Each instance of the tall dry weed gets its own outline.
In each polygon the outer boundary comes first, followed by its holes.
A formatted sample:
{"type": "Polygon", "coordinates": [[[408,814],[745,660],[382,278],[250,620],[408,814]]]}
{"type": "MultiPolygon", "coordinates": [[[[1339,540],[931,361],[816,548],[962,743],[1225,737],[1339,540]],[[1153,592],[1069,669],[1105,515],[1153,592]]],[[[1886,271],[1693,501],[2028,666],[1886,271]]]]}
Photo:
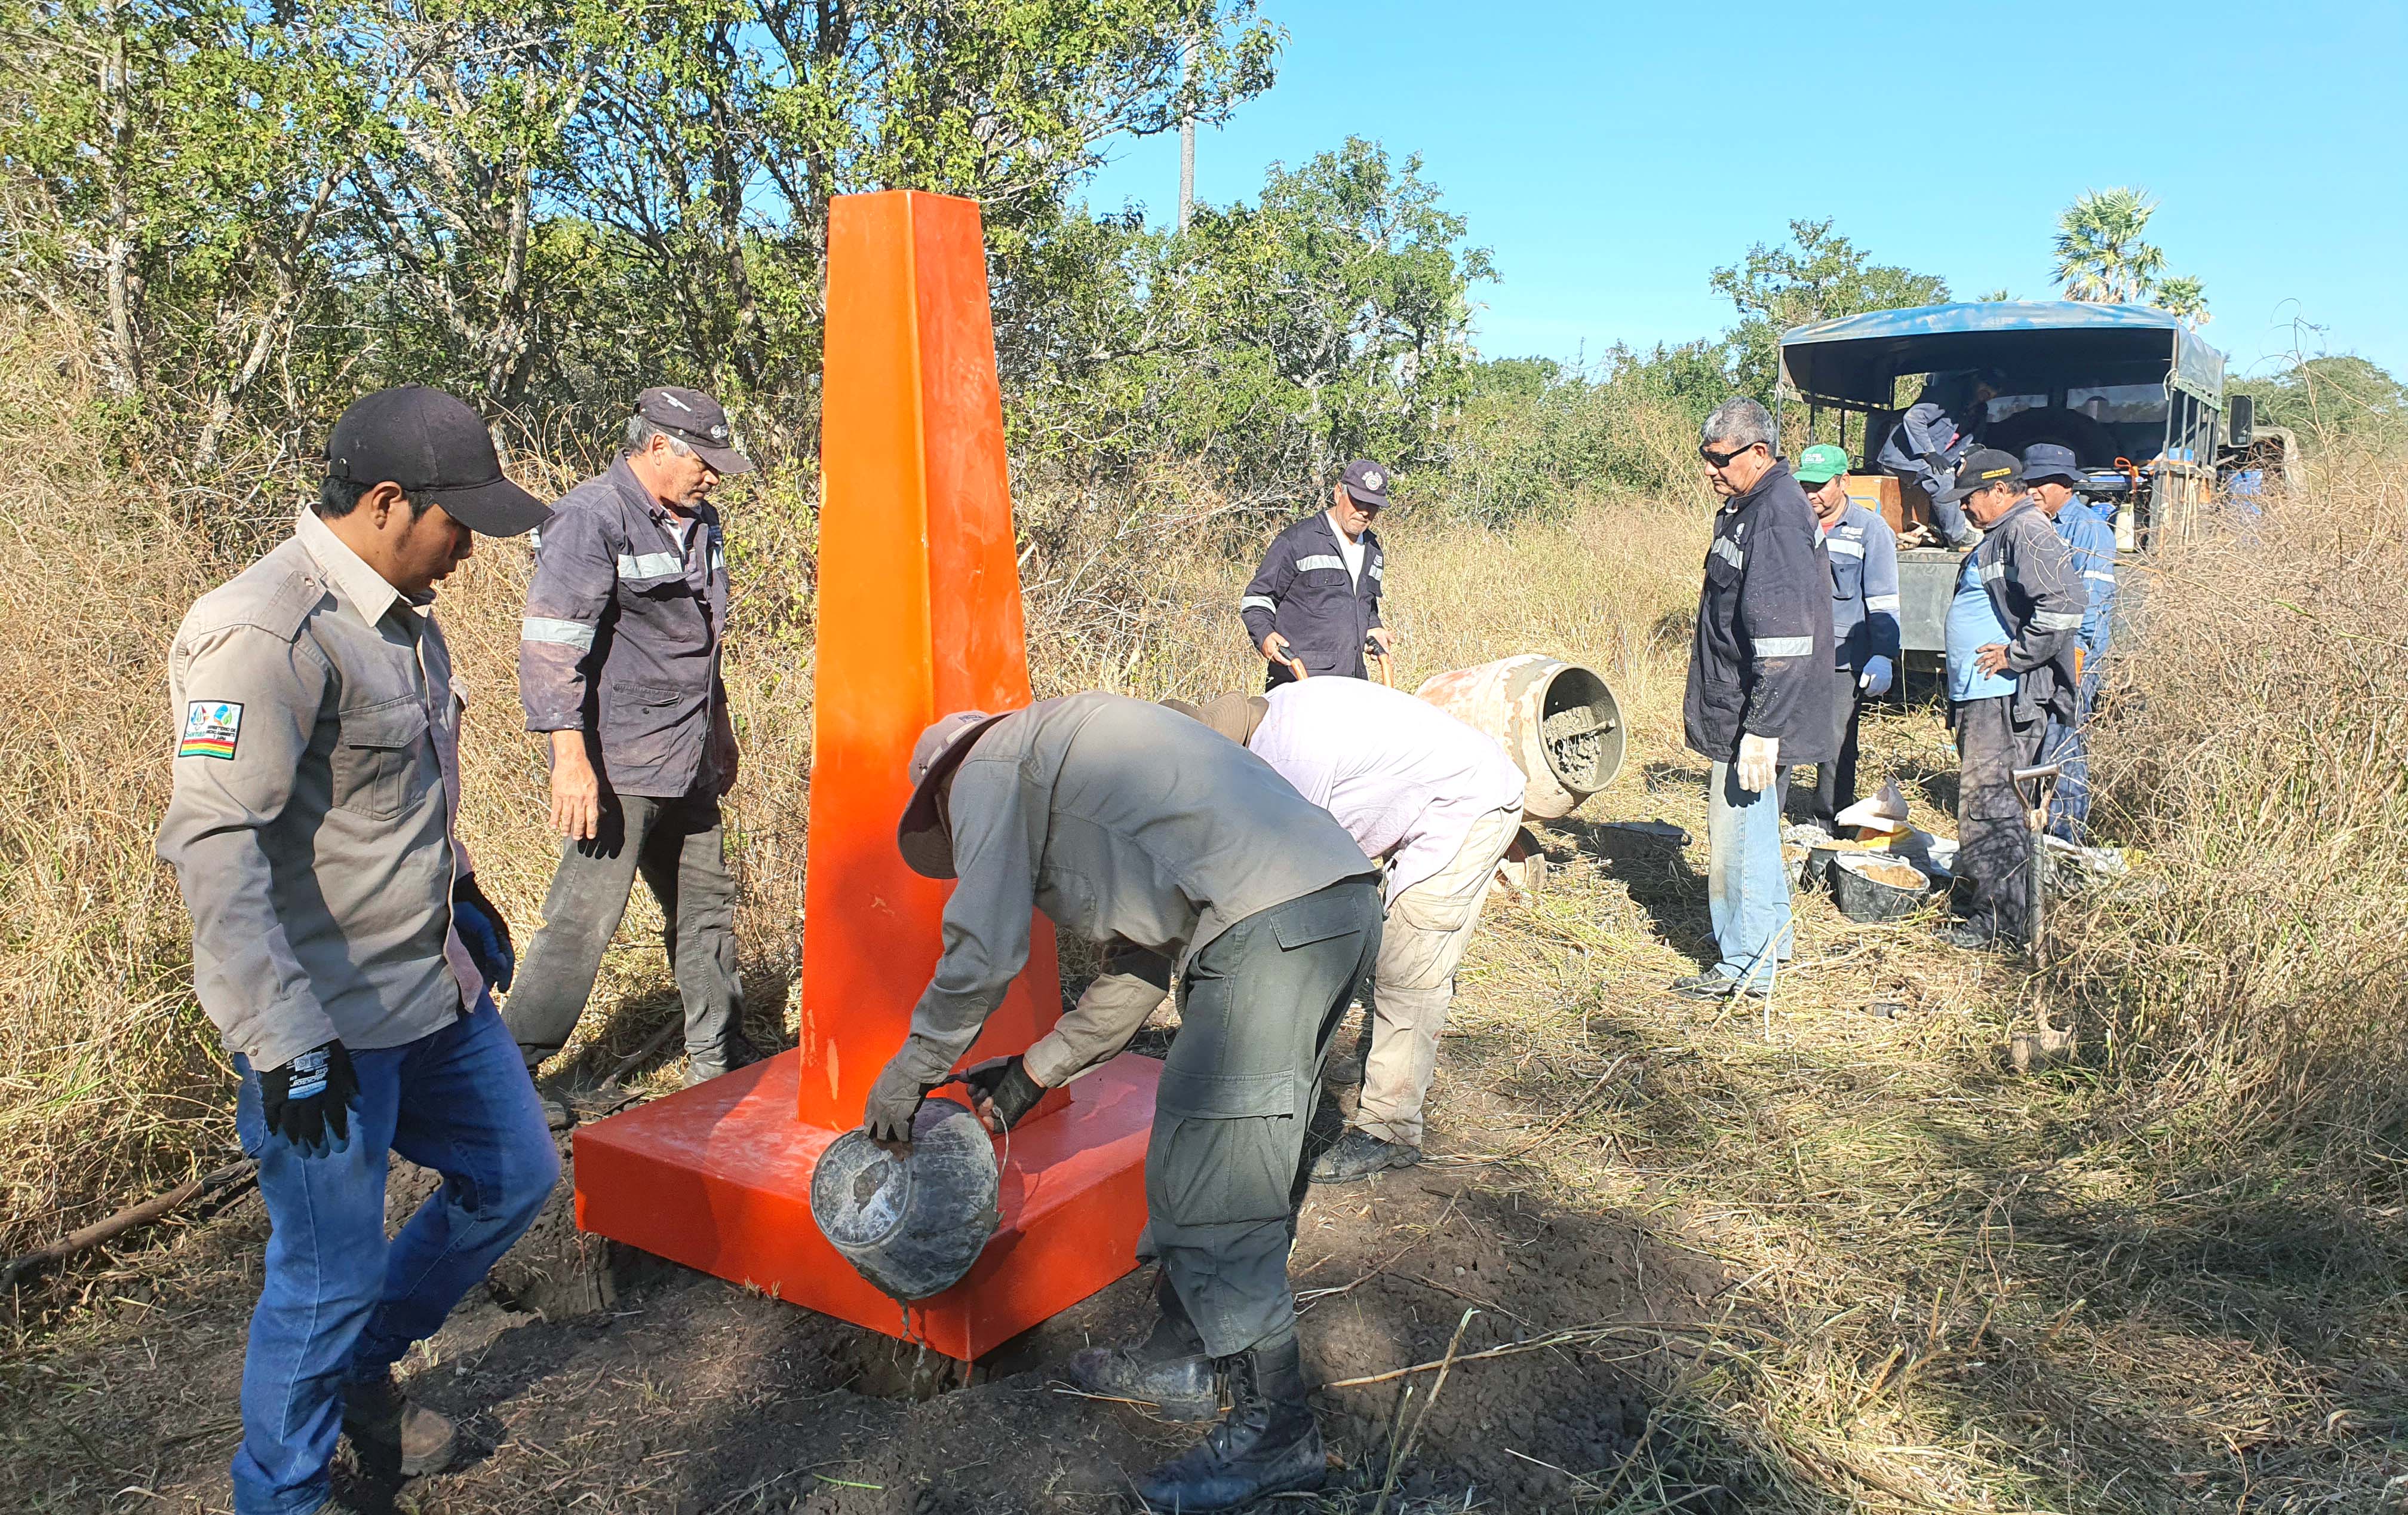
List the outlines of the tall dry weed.
{"type": "Polygon", "coordinates": [[[2218,1141],[2255,1118],[2311,1125],[2339,1135],[2337,1154],[2386,1148],[2395,1181],[2408,1087],[2408,630],[2401,617],[2408,570],[2408,501],[2396,458],[2333,459],[2300,495],[2270,500],[2261,514],[2228,510],[2194,539],[2164,544],[2125,570],[2128,598],[2136,592],[2094,738],[2094,768],[2104,779],[2097,822],[2140,849],[2136,887],[2101,895],[2057,933],[2068,951],[2059,976],[2107,1030],[2121,1066],[2168,1104],[2186,1104],[2218,1141]]]}

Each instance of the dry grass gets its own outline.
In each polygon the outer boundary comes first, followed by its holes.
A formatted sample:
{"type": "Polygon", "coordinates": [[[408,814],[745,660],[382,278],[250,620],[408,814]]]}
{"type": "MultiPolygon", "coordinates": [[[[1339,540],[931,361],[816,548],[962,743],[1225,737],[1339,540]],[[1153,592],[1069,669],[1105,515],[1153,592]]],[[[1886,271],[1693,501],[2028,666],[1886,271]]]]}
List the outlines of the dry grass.
{"type": "MultiPolygon", "coordinates": [[[[1636,741],[1622,783],[1549,834],[1560,874],[1545,894],[1495,913],[1464,974],[1436,1128],[1477,1134],[1447,1154],[1469,1186],[1643,1227],[1653,1242],[1700,1255],[1730,1281],[1702,1306],[1719,1326],[1672,1341],[1649,1364],[1659,1403],[1639,1457],[1570,1471],[1574,1508],[1625,1511],[1734,1507],[1769,1509],[2374,1509],[2403,1464],[2401,1159],[2401,907],[2408,899],[2398,587],[2408,576],[2401,498],[2375,488],[2299,500],[2250,529],[2161,553],[2098,753],[2108,824],[2141,845],[2136,889],[2066,922],[2067,961],[2049,982],[1932,945],[1915,926],[1856,927],[1813,901],[1770,1019],[1665,996],[1704,937],[1702,762],[1679,748],[1677,709],[1705,503],[1609,502],[1497,535],[1400,517],[1387,529],[1407,679],[1525,649],[1577,657],[1608,673],[1636,741]],[[2088,1060],[2027,1079],[2000,1068],[2000,1042],[2043,996],[2084,1029],[2088,1060]],[[1611,824],[1641,819],[1685,827],[1689,847],[1611,824]],[[1460,1114],[1484,1100],[1505,1113],[1496,1131],[1460,1114]]],[[[223,1147],[230,1082],[189,999],[181,902],[148,852],[166,788],[160,656],[181,606],[240,558],[241,532],[214,547],[99,458],[100,433],[55,419],[73,389],[21,331],[0,368],[6,520],[33,572],[0,584],[0,681],[16,717],[0,730],[0,900],[12,931],[0,969],[0,1248],[47,1234],[148,1189],[223,1147]]],[[[1188,695],[1254,683],[1232,612],[1247,566],[1202,548],[1164,560],[1161,542],[1211,534],[1211,501],[1171,488],[1159,519],[1065,493],[1031,501],[1046,530],[1027,566],[1033,666],[1040,693],[1085,685],[1188,695]]],[[[745,584],[730,670],[748,769],[733,805],[747,974],[763,1032],[793,966],[809,749],[810,519],[806,498],[774,479],[729,506],[745,584]]],[[[474,705],[466,826],[490,890],[530,926],[551,868],[536,751],[516,722],[511,674],[524,550],[501,544],[445,591],[444,613],[474,705]]],[[[585,1032],[597,1062],[676,1013],[648,907],[639,905],[609,964],[585,1032]]],[[[1866,782],[1899,776],[1926,816],[1949,792],[1947,743],[1928,711],[1870,723],[1866,782]]],[[[104,1328],[68,1310],[18,1345],[63,1359],[104,1328]]],[[[70,1274],[87,1287],[150,1267],[138,1256],[70,1274]]],[[[1529,1336],[1586,1322],[1535,1320],[1529,1336]]]]}

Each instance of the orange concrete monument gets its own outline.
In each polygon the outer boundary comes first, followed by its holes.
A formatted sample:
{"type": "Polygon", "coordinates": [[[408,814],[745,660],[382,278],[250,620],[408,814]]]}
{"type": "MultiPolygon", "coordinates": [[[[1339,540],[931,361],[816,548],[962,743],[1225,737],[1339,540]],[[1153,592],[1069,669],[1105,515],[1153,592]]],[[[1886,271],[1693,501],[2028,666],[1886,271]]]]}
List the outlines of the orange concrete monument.
{"type": "MultiPolygon", "coordinates": [[[[813,754],[798,1048],[765,1062],[578,1130],[575,1139],[576,1214],[580,1227],[964,1360],[975,1358],[1129,1272],[1144,1214],[1142,1174],[1157,1064],[1126,1055],[1042,1102],[1002,1145],[1002,1226],[967,1279],[907,1312],[868,1285],[825,1241],[810,1214],[809,1178],[822,1150],[860,1120],[869,1085],[907,1034],[910,1012],[940,952],[940,915],[953,885],[921,878],[901,862],[894,830],[910,793],[904,763],[922,729],[952,710],[1018,708],[1030,697],[981,224],[974,202],[909,191],[837,198],[829,227],[813,754]]],[[[965,1061],[1024,1050],[1059,1017],[1060,990],[1051,923],[1036,917],[1030,961],[965,1061]]]]}

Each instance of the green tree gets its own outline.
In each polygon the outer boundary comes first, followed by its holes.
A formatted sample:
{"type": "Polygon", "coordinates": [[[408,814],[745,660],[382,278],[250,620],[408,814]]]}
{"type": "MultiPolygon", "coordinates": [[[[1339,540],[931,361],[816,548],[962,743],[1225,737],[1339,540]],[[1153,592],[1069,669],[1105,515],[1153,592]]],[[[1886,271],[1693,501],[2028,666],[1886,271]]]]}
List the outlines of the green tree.
{"type": "Polygon", "coordinates": [[[2060,214],[2054,240],[2055,278],[2070,300],[2155,305],[2197,326],[2210,320],[2203,281],[2192,277],[2166,278],[2162,250],[2143,238],[2143,233],[2158,204],[2143,189],[2121,187],[2085,192],[2060,214]]]}
{"type": "Polygon", "coordinates": [[[1739,389],[1770,405],[1778,374],[1778,340],[1783,332],[1810,323],[1870,311],[1936,304],[1949,299],[1949,286],[1942,278],[1872,261],[1870,254],[1832,230],[1832,221],[1792,220],[1788,244],[1753,246],[1742,264],[1716,268],[1710,287],[1732,299],[1742,320],[1726,337],[1730,367],[1739,389]]]}

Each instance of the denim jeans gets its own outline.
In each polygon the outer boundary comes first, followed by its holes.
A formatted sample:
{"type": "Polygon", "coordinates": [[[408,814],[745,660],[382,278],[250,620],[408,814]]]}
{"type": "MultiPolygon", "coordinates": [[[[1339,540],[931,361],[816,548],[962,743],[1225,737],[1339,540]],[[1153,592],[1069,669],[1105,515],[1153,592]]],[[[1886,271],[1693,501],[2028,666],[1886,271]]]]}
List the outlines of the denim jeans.
{"type": "Polygon", "coordinates": [[[2055,783],[2048,816],[2048,832],[2071,843],[2085,844],[2090,803],[2086,743],[2086,726],[2100,682],[2100,677],[2086,673],[2078,689],[2079,705],[2075,725],[2070,728],[2051,719],[2047,723],[2041,754],[2041,761],[2061,763],[2064,771],[2055,783]]]}
{"type": "Polygon", "coordinates": [[[518,1049],[489,998],[480,996],[475,1008],[442,1029],[397,1047],[351,1052],[361,1089],[343,1145],[314,1156],[265,1130],[257,1075],[241,1057],[236,1127],[245,1150],[258,1158],[260,1189],[271,1223],[263,1291],[251,1321],[240,1393],[245,1439],[231,1466],[236,1515],[307,1515],[328,1498],[328,1470],[340,1431],[342,1385],[380,1378],[415,1341],[437,1330],[454,1305],[533,1222],[560,1176],[560,1162],[518,1049]],[[443,1182],[389,1243],[385,1234],[386,1180],[391,1151],[443,1176],[443,1182]]]}
{"type": "Polygon", "coordinates": [[[1740,786],[1734,763],[1715,762],[1711,772],[1708,818],[1710,916],[1720,957],[1715,972],[1762,984],[1770,980],[1775,962],[1787,960],[1792,951],[1790,878],[1783,858],[1780,834],[1791,768],[1778,768],[1773,785],[1753,795],[1740,786]]]}

